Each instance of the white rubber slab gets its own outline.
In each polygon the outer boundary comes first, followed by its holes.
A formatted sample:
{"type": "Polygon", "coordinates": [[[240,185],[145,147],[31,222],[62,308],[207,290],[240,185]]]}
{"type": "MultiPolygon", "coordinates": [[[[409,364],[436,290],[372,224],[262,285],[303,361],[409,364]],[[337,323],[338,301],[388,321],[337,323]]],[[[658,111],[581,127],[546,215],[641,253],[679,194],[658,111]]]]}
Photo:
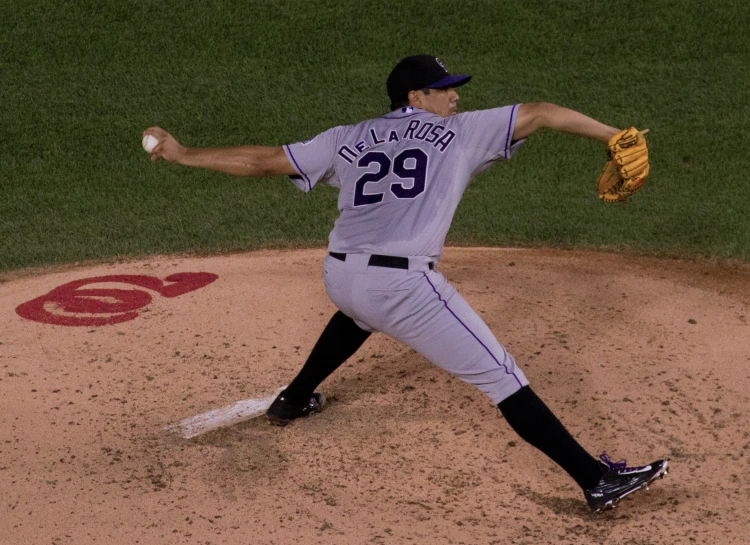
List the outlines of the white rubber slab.
{"type": "Polygon", "coordinates": [[[186,440],[219,428],[229,426],[263,415],[276,397],[287,386],[281,386],[274,394],[261,398],[252,398],[239,401],[231,405],[209,411],[183,420],[177,423],[166,426],[163,429],[169,432],[178,434],[186,440]]]}

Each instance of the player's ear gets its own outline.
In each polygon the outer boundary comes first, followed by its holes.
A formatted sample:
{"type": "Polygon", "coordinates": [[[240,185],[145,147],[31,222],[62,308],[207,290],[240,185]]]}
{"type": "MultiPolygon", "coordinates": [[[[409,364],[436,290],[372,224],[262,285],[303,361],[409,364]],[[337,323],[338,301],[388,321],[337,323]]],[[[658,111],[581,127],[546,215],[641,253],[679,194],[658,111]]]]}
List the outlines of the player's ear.
{"type": "Polygon", "coordinates": [[[408,98],[410,105],[416,107],[421,108],[422,104],[422,92],[417,90],[413,90],[408,93],[408,98]]]}

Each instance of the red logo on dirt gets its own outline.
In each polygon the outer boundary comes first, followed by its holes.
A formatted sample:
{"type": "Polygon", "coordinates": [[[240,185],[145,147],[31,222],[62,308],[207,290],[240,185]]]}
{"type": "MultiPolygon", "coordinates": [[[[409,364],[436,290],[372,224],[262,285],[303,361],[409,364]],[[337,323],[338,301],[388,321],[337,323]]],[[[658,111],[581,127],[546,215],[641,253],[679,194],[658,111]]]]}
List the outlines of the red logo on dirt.
{"type": "Polygon", "coordinates": [[[135,319],[138,315],[138,310],[152,302],[152,295],[144,290],[107,288],[80,289],[85,286],[101,283],[125,283],[152,290],[165,297],[176,297],[201,288],[216,280],[218,276],[211,273],[177,273],[169,276],[162,280],[153,276],[137,275],[115,275],[95,277],[73,281],[58,287],[46,294],[18,306],[15,313],[26,319],[48,324],[70,326],[99,326],[116,324],[135,319]]]}

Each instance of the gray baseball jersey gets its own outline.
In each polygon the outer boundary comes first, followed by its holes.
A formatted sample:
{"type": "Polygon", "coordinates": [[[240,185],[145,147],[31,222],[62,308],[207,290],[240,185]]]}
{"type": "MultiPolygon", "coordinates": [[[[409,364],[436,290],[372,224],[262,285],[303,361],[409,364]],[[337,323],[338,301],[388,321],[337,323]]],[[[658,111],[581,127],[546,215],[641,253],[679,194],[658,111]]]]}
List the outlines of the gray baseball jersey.
{"type": "Polygon", "coordinates": [[[327,293],[336,306],[366,331],[381,331],[409,345],[432,362],[484,391],[496,404],[529,383],[511,356],[497,340],[483,321],[433,264],[439,260],[450,224],[466,186],[474,176],[501,158],[510,158],[523,141],[511,142],[518,105],[464,113],[445,118],[410,106],[355,125],[334,127],[309,141],[284,146],[285,152],[299,175],[291,179],[301,189],[308,192],[320,181],[339,188],[338,207],[341,213],[331,233],[324,274],[327,293]],[[371,255],[408,257],[406,269],[372,261],[371,255]]]}
{"type": "Polygon", "coordinates": [[[523,142],[511,143],[511,136],[517,110],[515,106],[462,113],[446,118],[418,109],[406,107],[381,117],[348,126],[339,126],[326,131],[309,141],[285,146],[287,156],[300,174],[293,180],[300,189],[308,192],[319,181],[339,188],[338,207],[341,213],[330,235],[329,250],[336,252],[381,254],[400,256],[428,256],[439,259],[446,235],[463,192],[472,178],[501,158],[508,159],[523,142]]]}

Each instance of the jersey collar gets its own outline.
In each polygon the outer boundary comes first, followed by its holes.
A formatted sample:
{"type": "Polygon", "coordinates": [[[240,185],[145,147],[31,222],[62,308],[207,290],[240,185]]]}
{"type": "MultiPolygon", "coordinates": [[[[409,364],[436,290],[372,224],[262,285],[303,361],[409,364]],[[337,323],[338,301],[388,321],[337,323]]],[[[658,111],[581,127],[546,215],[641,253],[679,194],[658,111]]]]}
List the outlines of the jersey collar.
{"type": "Polygon", "coordinates": [[[399,119],[403,118],[408,117],[422,113],[427,113],[425,110],[411,106],[405,106],[391,112],[381,117],[385,119],[399,119]]]}

